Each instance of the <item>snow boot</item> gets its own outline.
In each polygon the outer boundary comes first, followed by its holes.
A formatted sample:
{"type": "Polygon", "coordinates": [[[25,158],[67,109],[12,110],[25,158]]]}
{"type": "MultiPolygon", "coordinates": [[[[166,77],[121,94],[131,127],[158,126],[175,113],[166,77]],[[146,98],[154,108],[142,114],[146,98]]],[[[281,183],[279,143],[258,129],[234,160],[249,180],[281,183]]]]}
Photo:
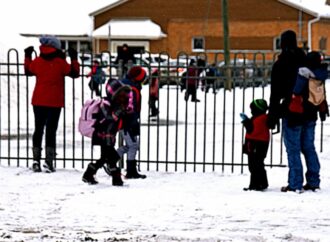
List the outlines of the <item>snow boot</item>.
{"type": "Polygon", "coordinates": [[[55,168],[54,167],[53,162],[55,158],[55,148],[51,147],[46,147],[46,155],[45,162],[43,166],[46,172],[48,173],[55,172],[55,168]]]}
{"type": "Polygon", "coordinates": [[[112,184],[114,186],[123,186],[123,182],[121,176],[121,169],[117,167],[113,167],[115,168],[111,168],[112,184]]]}
{"type": "Polygon", "coordinates": [[[146,177],[147,176],[143,174],[139,174],[137,170],[137,161],[135,160],[127,160],[127,172],[125,178],[128,179],[140,179],[138,178],[145,179],[146,177]]]}
{"type": "Polygon", "coordinates": [[[32,148],[33,154],[33,159],[32,170],[35,172],[41,172],[40,159],[41,161],[41,153],[42,149],[38,147],[34,147],[32,148]]]}
{"type": "Polygon", "coordinates": [[[82,181],[91,185],[99,184],[98,183],[98,181],[94,179],[96,178],[94,177],[97,171],[97,169],[95,165],[96,164],[90,163],[89,163],[87,168],[82,177],[82,181]]]}

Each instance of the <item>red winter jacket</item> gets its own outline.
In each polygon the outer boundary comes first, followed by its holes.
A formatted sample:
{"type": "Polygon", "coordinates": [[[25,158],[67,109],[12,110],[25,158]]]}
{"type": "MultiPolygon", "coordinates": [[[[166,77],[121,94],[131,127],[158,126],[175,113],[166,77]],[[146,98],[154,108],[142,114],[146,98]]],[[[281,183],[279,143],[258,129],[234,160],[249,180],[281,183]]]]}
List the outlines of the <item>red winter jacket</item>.
{"type": "Polygon", "coordinates": [[[65,59],[65,55],[61,57],[61,53],[56,49],[50,46],[40,45],[40,55],[33,60],[30,58],[26,57],[24,61],[25,75],[36,76],[36,82],[32,98],[32,105],[36,106],[57,107],[64,107],[64,84],[65,76],[69,76],[74,78],[79,76],[79,72],[80,66],[77,60],[71,60],[71,65],[67,63],[65,59]]]}
{"type": "Polygon", "coordinates": [[[251,132],[247,132],[245,138],[248,139],[268,142],[270,138],[270,133],[269,128],[267,125],[268,114],[262,114],[257,116],[252,117],[251,121],[252,121],[253,128],[251,132]]]}

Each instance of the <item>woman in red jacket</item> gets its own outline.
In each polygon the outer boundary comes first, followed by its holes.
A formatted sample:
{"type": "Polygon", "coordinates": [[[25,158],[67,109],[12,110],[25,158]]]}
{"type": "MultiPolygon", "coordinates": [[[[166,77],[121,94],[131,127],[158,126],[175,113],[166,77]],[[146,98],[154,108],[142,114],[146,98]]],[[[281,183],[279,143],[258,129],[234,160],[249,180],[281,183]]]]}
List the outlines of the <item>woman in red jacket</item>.
{"type": "Polygon", "coordinates": [[[29,76],[36,76],[36,82],[32,98],[32,102],[35,119],[35,129],[33,135],[33,159],[34,161],[32,167],[33,171],[37,172],[41,171],[40,163],[42,146],[42,141],[44,130],[46,128],[46,155],[44,167],[46,172],[54,172],[55,170],[53,163],[55,157],[56,135],[61,109],[64,105],[64,84],[65,76],[69,76],[75,78],[79,76],[79,64],[77,60],[77,51],[69,47],[68,53],[71,59],[71,64],[67,63],[65,54],[62,50],[60,40],[53,36],[42,36],[40,39],[40,55],[32,60],[32,53],[34,50],[32,46],[25,49],[25,58],[24,62],[25,74],[29,76]]]}

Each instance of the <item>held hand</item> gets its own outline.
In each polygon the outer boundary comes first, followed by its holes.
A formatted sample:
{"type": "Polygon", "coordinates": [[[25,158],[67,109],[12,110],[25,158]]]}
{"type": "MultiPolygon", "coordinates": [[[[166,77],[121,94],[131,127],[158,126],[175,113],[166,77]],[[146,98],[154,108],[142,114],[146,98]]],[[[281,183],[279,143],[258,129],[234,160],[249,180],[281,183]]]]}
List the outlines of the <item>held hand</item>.
{"type": "Polygon", "coordinates": [[[32,54],[34,50],[34,47],[32,46],[30,46],[24,49],[25,55],[25,57],[30,58],[32,57],[32,54]]]}
{"type": "Polygon", "coordinates": [[[328,105],[326,100],[324,100],[319,106],[319,116],[321,120],[321,121],[325,121],[328,116],[329,118],[329,110],[328,105]]]}
{"type": "Polygon", "coordinates": [[[248,119],[248,116],[244,113],[240,113],[240,116],[243,122],[248,119]]]}

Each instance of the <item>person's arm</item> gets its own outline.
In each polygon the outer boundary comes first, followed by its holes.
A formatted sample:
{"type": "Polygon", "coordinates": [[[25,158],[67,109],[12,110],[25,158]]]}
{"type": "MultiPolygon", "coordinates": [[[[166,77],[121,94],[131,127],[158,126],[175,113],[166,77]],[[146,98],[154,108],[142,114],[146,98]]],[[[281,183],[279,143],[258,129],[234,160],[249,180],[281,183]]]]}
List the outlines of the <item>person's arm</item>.
{"type": "Polygon", "coordinates": [[[25,75],[30,76],[34,75],[30,68],[30,66],[32,62],[32,54],[34,50],[33,46],[30,46],[25,49],[24,50],[25,55],[24,62],[24,67],[25,75]]]}
{"type": "Polygon", "coordinates": [[[70,55],[71,62],[70,67],[70,71],[68,75],[69,76],[73,78],[75,78],[79,77],[80,73],[80,65],[77,59],[78,55],[77,51],[75,49],[71,48],[69,48],[68,51],[69,57],[70,55]]]}

